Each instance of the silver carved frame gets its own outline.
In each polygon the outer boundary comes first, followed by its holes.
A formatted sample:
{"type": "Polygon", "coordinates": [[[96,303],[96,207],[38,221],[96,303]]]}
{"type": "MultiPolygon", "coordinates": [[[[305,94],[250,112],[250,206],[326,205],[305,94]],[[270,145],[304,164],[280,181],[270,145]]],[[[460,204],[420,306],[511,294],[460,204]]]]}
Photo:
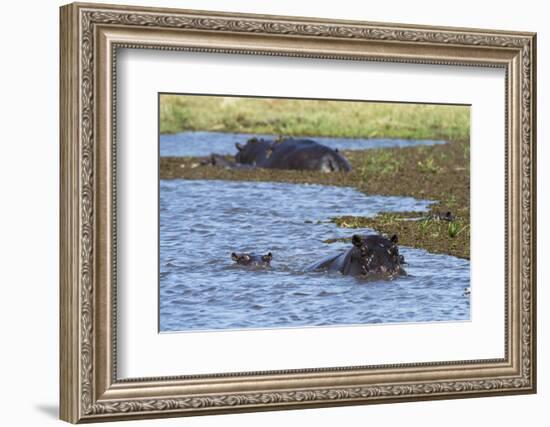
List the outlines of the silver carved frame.
{"type": "Polygon", "coordinates": [[[535,103],[536,37],[534,33],[432,27],[275,16],[252,15],[92,4],[72,4],[61,7],[60,64],[61,211],[60,226],[60,418],[73,423],[138,418],[146,418],[451,398],[536,392],[536,268],[535,103]],[[273,55],[332,59],[500,67],[506,70],[506,177],[506,249],[505,357],[501,359],[376,366],[360,366],[161,378],[116,379],[116,66],[117,48],[181,50],[232,54],[273,55]]]}

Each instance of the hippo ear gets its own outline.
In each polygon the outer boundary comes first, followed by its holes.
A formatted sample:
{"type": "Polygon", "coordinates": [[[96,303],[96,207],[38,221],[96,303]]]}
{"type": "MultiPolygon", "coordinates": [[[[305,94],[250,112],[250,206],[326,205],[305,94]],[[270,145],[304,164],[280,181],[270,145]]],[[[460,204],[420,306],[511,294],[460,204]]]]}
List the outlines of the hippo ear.
{"type": "Polygon", "coordinates": [[[363,240],[361,236],[356,234],[352,236],[352,241],[353,245],[357,247],[361,247],[363,240]]]}
{"type": "Polygon", "coordinates": [[[242,151],[244,147],[243,147],[238,141],[235,145],[238,150],[241,151],[242,151]]]}
{"type": "Polygon", "coordinates": [[[262,260],[265,262],[270,262],[272,259],[272,253],[270,252],[266,255],[262,256],[262,260]]]}
{"type": "Polygon", "coordinates": [[[231,255],[231,257],[234,261],[238,261],[239,257],[238,256],[234,251],[231,255]]]}
{"type": "Polygon", "coordinates": [[[398,242],[398,237],[395,233],[394,235],[392,235],[390,239],[392,243],[397,244],[398,242]]]}

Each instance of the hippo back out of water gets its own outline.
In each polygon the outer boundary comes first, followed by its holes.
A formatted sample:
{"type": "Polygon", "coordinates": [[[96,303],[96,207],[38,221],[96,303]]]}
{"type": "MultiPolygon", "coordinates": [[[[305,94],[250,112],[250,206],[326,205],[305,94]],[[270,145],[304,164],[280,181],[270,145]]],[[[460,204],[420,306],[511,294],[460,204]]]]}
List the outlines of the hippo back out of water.
{"type": "Polygon", "coordinates": [[[346,251],[326,258],[311,266],[309,270],[325,270],[339,272],[344,275],[351,275],[359,277],[376,279],[381,278],[392,278],[397,276],[406,274],[402,266],[405,262],[404,257],[400,255],[397,244],[398,239],[395,234],[389,239],[379,235],[354,235],[352,238],[352,247],[346,251]]]}
{"type": "Polygon", "coordinates": [[[351,167],[348,161],[337,149],[335,150],[309,139],[297,139],[291,138],[274,141],[252,138],[244,146],[238,143],[236,145],[238,152],[235,157],[237,164],[254,166],[262,168],[283,169],[308,170],[318,170],[326,172],[335,172],[340,171],[349,172],[351,167]]]}

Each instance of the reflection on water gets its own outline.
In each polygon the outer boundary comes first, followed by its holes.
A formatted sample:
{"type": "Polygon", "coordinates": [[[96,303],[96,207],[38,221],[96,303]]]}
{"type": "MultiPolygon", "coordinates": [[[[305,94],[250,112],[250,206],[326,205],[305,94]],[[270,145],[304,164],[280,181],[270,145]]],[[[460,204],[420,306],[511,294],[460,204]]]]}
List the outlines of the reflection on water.
{"type": "Polygon", "coordinates": [[[312,262],[350,246],[344,243],[326,244],[322,240],[370,231],[342,229],[327,221],[330,217],[342,215],[373,215],[381,211],[420,211],[428,209],[429,201],[398,197],[367,196],[351,188],[286,183],[176,180],[160,180],[160,331],[172,331],[341,325],[374,323],[469,320],[469,299],[463,295],[463,289],[469,286],[469,262],[451,256],[431,254],[419,249],[400,248],[406,259],[408,276],[389,281],[366,282],[337,273],[303,272],[312,262]],[[235,264],[230,257],[232,251],[273,252],[272,269],[249,269],[235,264]]]}
{"type": "MultiPolygon", "coordinates": [[[[213,153],[224,154],[236,154],[235,142],[245,143],[249,139],[253,137],[264,138],[273,140],[277,138],[277,135],[239,134],[199,131],[201,132],[186,132],[170,135],[160,135],[160,157],[175,156],[207,156],[213,153]]],[[[403,147],[422,145],[431,145],[444,144],[446,141],[436,140],[415,140],[393,139],[355,139],[320,137],[312,137],[310,138],[324,145],[342,150],[360,150],[376,148],[403,147]]]]}

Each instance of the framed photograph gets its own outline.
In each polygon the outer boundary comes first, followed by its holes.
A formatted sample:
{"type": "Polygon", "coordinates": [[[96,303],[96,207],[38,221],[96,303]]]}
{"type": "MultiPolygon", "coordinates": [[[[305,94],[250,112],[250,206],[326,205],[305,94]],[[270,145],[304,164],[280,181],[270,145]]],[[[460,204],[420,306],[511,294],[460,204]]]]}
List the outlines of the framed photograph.
{"type": "Polygon", "coordinates": [[[88,4],[72,4],[61,7],[61,56],[60,109],[61,158],[60,417],[71,423],[514,394],[536,392],[536,237],[535,128],[536,36],[530,33],[88,4]]]}

